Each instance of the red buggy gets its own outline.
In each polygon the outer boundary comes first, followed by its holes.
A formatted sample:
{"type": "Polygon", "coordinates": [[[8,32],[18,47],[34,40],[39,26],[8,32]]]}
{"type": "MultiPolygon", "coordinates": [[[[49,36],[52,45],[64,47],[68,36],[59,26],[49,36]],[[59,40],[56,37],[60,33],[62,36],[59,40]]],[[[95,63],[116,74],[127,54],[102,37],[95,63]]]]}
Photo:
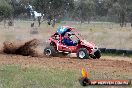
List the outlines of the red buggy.
{"type": "Polygon", "coordinates": [[[83,38],[82,37],[79,33],[74,30],[76,29],[68,26],[63,26],[58,28],[56,33],[49,38],[49,46],[47,46],[44,50],[44,54],[47,56],[57,56],[59,52],[60,54],[61,52],[64,56],[65,55],[73,53],[76,53],[76,56],[81,59],[88,59],[90,57],[94,59],[99,59],[101,56],[100,50],[98,48],[94,43],[90,42],[88,42],[83,38]],[[63,39],[65,35],[68,31],[69,32],[72,34],[72,40],[78,44],[75,46],[68,46],[64,44],[63,39]]]}

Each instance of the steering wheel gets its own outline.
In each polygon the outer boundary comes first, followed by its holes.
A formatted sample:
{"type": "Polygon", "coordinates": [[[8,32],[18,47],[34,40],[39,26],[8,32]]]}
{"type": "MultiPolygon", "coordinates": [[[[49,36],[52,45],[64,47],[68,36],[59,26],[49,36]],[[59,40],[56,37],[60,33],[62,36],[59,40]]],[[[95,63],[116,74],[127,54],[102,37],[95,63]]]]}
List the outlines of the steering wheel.
{"type": "Polygon", "coordinates": [[[80,44],[81,42],[82,41],[78,40],[74,42],[77,44],[80,44]]]}
{"type": "Polygon", "coordinates": [[[79,40],[77,40],[77,44],[80,44],[82,42],[79,40]]]}

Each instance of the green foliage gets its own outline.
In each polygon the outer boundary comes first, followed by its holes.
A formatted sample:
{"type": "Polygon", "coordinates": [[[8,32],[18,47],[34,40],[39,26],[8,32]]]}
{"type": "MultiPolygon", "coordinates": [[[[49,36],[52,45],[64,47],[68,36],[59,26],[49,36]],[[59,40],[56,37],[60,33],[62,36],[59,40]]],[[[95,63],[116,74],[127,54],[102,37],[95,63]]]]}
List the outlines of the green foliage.
{"type": "Polygon", "coordinates": [[[5,0],[0,0],[0,16],[6,18],[10,17],[12,15],[13,11],[13,10],[12,6],[8,4],[5,0]]]}
{"type": "Polygon", "coordinates": [[[11,2],[9,2],[12,6],[14,10],[13,15],[14,13],[14,17],[16,17],[22,14],[25,14],[26,12],[27,16],[30,16],[30,9],[28,8],[26,8],[28,4],[28,1],[30,0],[11,0],[11,2]]]}
{"type": "Polygon", "coordinates": [[[89,18],[93,15],[94,15],[95,8],[95,4],[94,1],[90,0],[78,0],[77,2],[76,0],[75,14],[73,15],[77,16],[74,18],[78,18],[82,21],[81,22],[89,20],[89,18]]]}
{"type": "Polygon", "coordinates": [[[111,17],[112,21],[119,22],[121,27],[123,27],[124,26],[126,21],[130,18],[127,16],[131,13],[129,12],[132,12],[132,1],[130,0],[96,0],[95,4],[96,2],[96,15],[99,16],[107,16],[111,17]]]}
{"type": "Polygon", "coordinates": [[[31,0],[20,0],[19,4],[20,3],[21,3],[25,5],[27,5],[33,1],[31,0]]]}
{"type": "Polygon", "coordinates": [[[132,4],[132,0],[0,0],[0,16],[2,13],[4,17],[9,17],[13,12],[14,16],[15,17],[16,17],[20,15],[25,15],[25,12],[28,16],[29,18],[31,10],[32,9],[28,8],[29,3],[31,5],[32,5],[34,10],[43,14],[44,14],[45,18],[49,20],[49,19],[51,20],[55,18],[56,19],[60,20],[60,18],[68,20],[74,19],[82,22],[85,21],[89,21],[94,18],[98,18],[96,20],[100,19],[100,17],[106,17],[106,20],[109,21],[124,23],[124,21],[128,21],[132,22],[132,4]],[[107,18],[108,16],[108,20],[107,18]]]}
{"type": "Polygon", "coordinates": [[[113,7],[112,6],[111,0],[101,0],[103,1],[99,0],[101,1],[97,0],[95,1],[96,5],[96,10],[95,11],[97,16],[106,16],[109,8],[113,7]]]}
{"type": "Polygon", "coordinates": [[[51,19],[55,17],[62,16],[70,11],[74,8],[74,0],[33,0],[33,3],[32,3],[34,7],[37,12],[40,12],[46,15],[46,17],[51,19]]]}

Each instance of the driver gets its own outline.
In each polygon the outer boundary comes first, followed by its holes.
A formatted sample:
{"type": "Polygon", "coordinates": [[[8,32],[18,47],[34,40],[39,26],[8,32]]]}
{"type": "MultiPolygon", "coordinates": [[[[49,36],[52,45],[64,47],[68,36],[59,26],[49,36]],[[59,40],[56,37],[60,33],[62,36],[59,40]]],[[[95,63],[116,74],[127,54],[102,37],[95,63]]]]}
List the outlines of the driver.
{"type": "Polygon", "coordinates": [[[63,43],[68,46],[76,46],[77,44],[77,43],[72,41],[71,38],[72,38],[72,34],[69,32],[67,32],[64,37],[63,39],[63,43]]]}

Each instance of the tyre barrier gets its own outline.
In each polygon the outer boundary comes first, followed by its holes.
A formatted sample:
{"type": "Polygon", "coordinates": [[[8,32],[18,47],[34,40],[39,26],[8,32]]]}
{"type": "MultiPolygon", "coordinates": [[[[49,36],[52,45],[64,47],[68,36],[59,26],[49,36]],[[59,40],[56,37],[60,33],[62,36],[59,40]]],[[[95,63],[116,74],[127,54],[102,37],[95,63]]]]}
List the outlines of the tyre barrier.
{"type": "Polygon", "coordinates": [[[111,54],[124,55],[132,55],[132,50],[128,50],[120,49],[115,49],[103,48],[99,48],[101,52],[102,53],[111,54]]]}
{"type": "Polygon", "coordinates": [[[132,50],[126,50],[126,54],[128,55],[132,55],[132,50]]]}
{"type": "Polygon", "coordinates": [[[117,50],[115,49],[106,49],[106,51],[104,52],[108,53],[113,54],[111,53],[116,53],[117,50]]]}
{"type": "Polygon", "coordinates": [[[99,50],[103,53],[105,53],[106,49],[107,48],[99,48],[99,50]]]}
{"type": "Polygon", "coordinates": [[[118,49],[116,50],[116,54],[126,54],[126,50],[118,49]]]}

